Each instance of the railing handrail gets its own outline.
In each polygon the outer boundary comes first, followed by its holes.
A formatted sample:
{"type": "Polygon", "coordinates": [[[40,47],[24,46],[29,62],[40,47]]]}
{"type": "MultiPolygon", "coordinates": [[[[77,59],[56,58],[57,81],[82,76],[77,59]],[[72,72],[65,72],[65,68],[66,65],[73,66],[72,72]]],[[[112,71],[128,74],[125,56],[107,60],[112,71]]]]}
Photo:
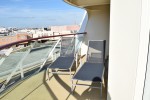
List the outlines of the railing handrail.
{"type": "Polygon", "coordinates": [[[12,47],[10,46],[16,45],[20,43],[28,42],[29,41],[41,39],[48,38],[59,37],[64,36],[68,36],[75,35],[88,34],[85,32],[81,33],[77,33],[73,34],[63,34],[59,35],[47,36],[42,37],[34,38],[23,40],[18,41],[7,44],[0,46],[0,50],[4,49],[5,48],[12,47]]]}

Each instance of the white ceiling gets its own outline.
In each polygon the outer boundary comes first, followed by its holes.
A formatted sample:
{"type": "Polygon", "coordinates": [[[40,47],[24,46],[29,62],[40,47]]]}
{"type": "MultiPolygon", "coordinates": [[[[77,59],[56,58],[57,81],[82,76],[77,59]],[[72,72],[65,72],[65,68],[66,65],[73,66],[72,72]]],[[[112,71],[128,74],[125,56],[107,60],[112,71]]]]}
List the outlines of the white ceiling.
{"type": "Polygon", "coordinates": [[[83,7],[90,6],[99,5],[110,4],[110,0],[64,0],[67,1],[72,4],[78,6],[83,7]]]}

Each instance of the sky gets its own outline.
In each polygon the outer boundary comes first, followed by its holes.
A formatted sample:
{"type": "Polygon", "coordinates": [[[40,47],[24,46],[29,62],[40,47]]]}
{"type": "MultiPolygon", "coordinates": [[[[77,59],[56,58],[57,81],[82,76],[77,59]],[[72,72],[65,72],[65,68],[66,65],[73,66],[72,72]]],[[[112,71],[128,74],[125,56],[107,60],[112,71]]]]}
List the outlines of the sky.
{"type": "Polygon", "coordinates": [[[27,28],[32,27],[30,28],[43,27],[53,26],[62,25],[69,25],[78,24],[78,26],[81,22],[85,11],[82,9],[76,7],[70,6],[72,5],[67,4],[62,0],[0,0],[0,27],[12,27],[27,28]]]}

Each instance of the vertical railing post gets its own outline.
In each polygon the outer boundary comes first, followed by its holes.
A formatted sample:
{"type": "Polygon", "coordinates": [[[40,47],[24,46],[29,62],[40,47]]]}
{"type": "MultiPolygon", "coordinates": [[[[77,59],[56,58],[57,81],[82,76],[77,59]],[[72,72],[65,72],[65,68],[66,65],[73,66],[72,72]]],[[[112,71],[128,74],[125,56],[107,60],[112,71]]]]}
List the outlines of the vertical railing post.
{"type": "Polygon", "coordinates": [[[20,69],[21,79],[24,78],[24,74],[22,66],[22,64],[21,62],[20,69]]]}
{"type": "Polygon", "coordinates": [[[46,57],[44,61],[40,67],[40,69],[36,72],[39,72],[43,67],[50,56],[52,56],[53,53],[55,49],[59,42],[60,42],[61,38],[60,38],[52,49],[51,51],[50,49],[50,52],[47,57],[46,57]]]}
{"type": "Polygon", "coordinates": [[[61,40],[60,44],[61,42],[60,47],[60,57],[61,55],[61,50],[62,46],[61,48],[62,44],[62,37],[61,35],[61,39],[60,42],[61,40]]]}
{"type": "Polygon", "coordinates": [[[14,74],[15,74],[17,70],[21,68],[20,66],[22,62],[26,57],[29,53],[30,52],[30,48],[27,52],[17,65],[16,67],[8,77],[6,80],[6,81],[3,85],[0,90],[2,89],[3,91],[4,89],[7,84],[11,79],[14,74]]]}
{"type": "Polygon", "coordinates": [[[8,77],[3,85],[0,89],[0,93],[1,92],[5,89],[5,87],[11,79],[18,69],[20,69],[21,77],[22,79],[24,76],[22,65],[23,60],[25,59],[30,52],[33,47],[35,44],[35,42],[32,46],[31,44],[31,48],[25,53],[23,57],[17,65],[16,67],[8,77]]]}

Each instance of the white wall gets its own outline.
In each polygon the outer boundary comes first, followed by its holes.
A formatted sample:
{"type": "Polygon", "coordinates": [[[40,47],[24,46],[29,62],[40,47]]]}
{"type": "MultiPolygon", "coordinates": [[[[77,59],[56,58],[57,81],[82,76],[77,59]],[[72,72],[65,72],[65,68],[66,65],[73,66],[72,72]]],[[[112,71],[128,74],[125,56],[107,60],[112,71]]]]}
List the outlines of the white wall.
{"type": "MultiPolygon", "coordinates": [[[[82,23],[81,21],[80,26],[81,26],[78,32],[79,33],[85,32],[86,27],[88,20],[88,16],[86,10],[82,19],[82,23]]],[[[79,34],[79,36],[80,36],[80,35],[79,34]]]]}
{"type": "Polygon", "coordinates": [[[102,6],[98,8],[101,8],[97,10],[89,10],[87,11],[88,15],[88,20],[85,30],[86,33],[87,31],[87,34],[85,38],[85,45],[83,45],[82,53],[86,53],[87,49],[88,40],[99,40],[101,39],[106,40],[106,55],[108,55],[109,50],[108,46],[109,48],[109,17],[110,19],[109,15],[110,13],[109,9],[109,5],[102,5],[104,6],[100,5],[102,6]]]}
{"type": "Polygon", "coordinates": [[[134,100],[135,87],[136,83],[136,79],[138,63],[139,48],[141,25],[141,0],[112,0],[111,3],[110,23],[110,45],[109,62],[108,91],[107,100],[134,100]]]}

